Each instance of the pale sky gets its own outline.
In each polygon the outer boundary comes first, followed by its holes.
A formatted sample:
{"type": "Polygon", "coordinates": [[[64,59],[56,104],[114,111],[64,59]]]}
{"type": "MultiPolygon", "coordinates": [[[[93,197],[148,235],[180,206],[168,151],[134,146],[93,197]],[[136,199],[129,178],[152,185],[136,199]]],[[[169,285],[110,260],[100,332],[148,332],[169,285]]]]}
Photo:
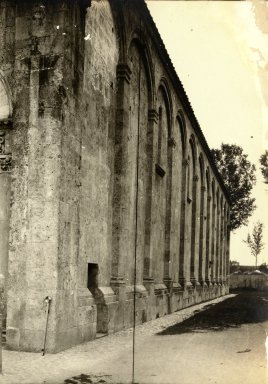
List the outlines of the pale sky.
{"type": "MultiPolygon", "coordinates": [[[[258,158],[268,147],[268,4],[264,1],[170,1],[148,0],[147,4],[176,70],[183,84],[210,148],[219,148],[222,142],[240,145],[253,163],[259,168],[258,158]]],[[[239,261],[242,265],[254,265],[255,260],[243,240],[252,229],[254,223],[260,221],[264,223],[264,237],[265,247],[260,255],[258,263],[268,262],[268,184],[264,184],[259,170],[257,176],[257,183],[253,194],[256,199],[257,208],[248,225],[231,234],[230,259],[239,261]]]]}

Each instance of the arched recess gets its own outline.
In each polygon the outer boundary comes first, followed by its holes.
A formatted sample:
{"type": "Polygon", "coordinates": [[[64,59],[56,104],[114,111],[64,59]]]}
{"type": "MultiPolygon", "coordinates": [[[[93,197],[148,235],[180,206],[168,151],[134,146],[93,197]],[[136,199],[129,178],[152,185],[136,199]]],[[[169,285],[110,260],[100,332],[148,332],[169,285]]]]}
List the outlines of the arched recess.
{"type": "MultiPolygon", "coordinates": [[[[144,68],[146,75],[146,79],[149,95],[149,109],[153,108],[155,101],[155,80],[153,68],[154,68],[152,57],[151,50],[147,42],[147,40],[142,31],[143,30],[135,29],[130,36],[128,47],[126,54],[126,62],[130,63],[129,62],[131,55],[131,51],[133,44],[137,46],[139,50],[140,55],[144,68]]],[[[130,68],[131,70],[131,65],[130,68]]]]}
{"type": "Polygon", "coordinates": [[[229,269],[230,245],[230,211],[229,207],[227,204],[226,211],[226,275],[229,275],[230,271],[229,269]]]}
{"type": "Polygon", "coordinates": [[[113,17],[115,23],[114,23],[116,30],[116,34],[118,38],[119,46],[119,63],[126,63],[127,61],[127,49],[128,47],[127,42],[126,31],[125,24],[126,26],[123,8],[123,5],[121,1],[110,1],[109,3],[110,5],[113,17]]]}
{"type": "Polygon", "coordinates": [[[192,134],[189,141],[189,193],[188,200],[190,204],[188,205],[189,209],[190,222],[189,231],[190,261],[190,280],[193,285],[195,285],[198,278],[198,273],[196,259],[196,247],[197,213],[197,184],[198,180],[197,171],[197,163],[195,138],[192,134]]]}
{"type": "Polygon", "coordinates": [[[155,184],[155,191],[154,195],[156,212],[155,223],[155,262],[154,260],[155,277],[158,283],[163,283],[163,277],[166,284],[171,277],[170,262],[170,244],[171,206],[172,171],[172,158],[171,129],[171,102],[170,93],[165,79],[162,79],[158,88],[156,99],[156,106],[158,114],[157,145],[155,184]]]}
{"type": "Polygon", "coordinates": [[[216,280],[216,231],[216,198],[215,185],[215,181],[213,177],[211,184],[212,198],[212,225],[211,244],[211,280],[214,284],[216,280]]]}
{"type": "Polygon", "coordinates": [[[114,202],[113,221],[113,251],[112,278],[123,275],[128,285],[142,284],[147,225],[150,214],[150,194],[148,195],[150,188],[150,176],[152,172],[152,163],[148,141],[148,111],[153,102],[151,75],[148,79],[149,69],[142,43],[136,38],[131,41],[128,51],[126,65],[129,69],[127,76],[118,93],[119,95],[117,115],[121,117],[121,122],[117,124],[115,136],[116,149],[115,164],[114,202]]]}
{"type": "Polygon", "coordinates": [[[206,243],[205,239],[206,229],[206,219],[205,221],[206,213],[205,215],[206,207],[206,184],[204,168],[204,161],[202,152],[199,157],[199,174],[200,178],[199,187],[199,200],[200,198],[199,205],[199,261],[198,265],[199,271],[198,276],[199,274],[199,282],[203,285],[205,282],[205,277],[206,255],[206,243]]]}
{"type": "Polygon", "coordinates": [[[211,228],[212,208],[211,210],[212,204],[212,197],[211,178],[209,168],[207,168],[206,173],[206,227],[206,238],[205,243],[206,241],[206,250],[205,255],[206,259],[205,266],[205,280],[208,285],[210,284],[211,280],[212,261],[211,252],[211,228]]]}
{"type": "Polygon", "coordinates": [[[179,281],[182,286],[185,286],[186,281],[187,267],[187,260],[185,256],[185,243],[187,240],[187,236],[185,235],[186,225],[186,206],[187,190],[188,164],[186,142],[187,144],[187,137],[186,124],[183,112],[180,109],[177,114],[177,118],[176,120],[179,128],[178,133],[179,140],[178,144],[179,160],[179,171],[180,177],[179,181],[180,185],[180,216],[179,239],[180,240],[179,247],[179,281]]]}
{"type": "Polygon", "coordinates": [[[173,135],[172,128],[173,114],[172,101],[171,94],[168,82],[166,78],[162,77],[158,88],[157,96],[157,100],[156,102],[158,106],[159,102],[159,95],[161,94],[163,98],[166,110],[167,117],[167,121],[168,139],[171,139],[173,135]]]}
{"type": "Polygon", "coordinates": [[[142,42],[135,37],[132,41],[128,51],[128,60],[131,71],[131,76],[129,97],[130,117],[130,134],[129,139],[130,153],[135,147],[135,154],[131,165],[133,198],[130,199],[137,205],[134,208],[135,212],[133,218],[136,224],[135,232],[134,257],[129,259],[131,265],[136,256],[136,266],[130,269],[129,281],[133,283],[134,269],[136,267],[136,284],[143,284],[144,268],[144,264],[148,265],[146,250],[146,243],[148,240],[148,233],[150,220],[151,192],[150,194],[151,184],[152,164],[151,157],[148,130],[148,112],[152,105],[153,101],[153,88],[151,70],[148,61],[148,55],[142,42]]]}
{"type": "Polygon", "coordinates": [[[223,241],[223,282],[226,283],[227,274],[229,273],[227,268],[227,264],[228,246],[228,205],[225,199],[224,204],[224,222],[223,241]]]}

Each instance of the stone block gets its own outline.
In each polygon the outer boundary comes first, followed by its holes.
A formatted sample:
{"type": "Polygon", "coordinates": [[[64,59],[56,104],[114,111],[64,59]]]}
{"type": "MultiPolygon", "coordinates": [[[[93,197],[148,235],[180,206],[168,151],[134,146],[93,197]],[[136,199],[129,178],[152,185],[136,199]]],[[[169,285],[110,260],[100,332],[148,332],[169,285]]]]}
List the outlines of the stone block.
{"type": "Polygon", "coordinates": [[[19,350],[20,348],[20,330],[19,328],[11,327],[8,326],[6,330],[6,332],[7,344],[10,349],[19,350]]]}

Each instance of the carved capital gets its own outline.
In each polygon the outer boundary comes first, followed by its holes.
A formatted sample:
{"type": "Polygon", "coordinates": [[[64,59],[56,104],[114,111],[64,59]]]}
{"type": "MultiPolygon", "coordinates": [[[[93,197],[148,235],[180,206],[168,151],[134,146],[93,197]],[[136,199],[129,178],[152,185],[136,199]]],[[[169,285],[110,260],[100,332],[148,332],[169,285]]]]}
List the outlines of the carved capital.
{"type": "Polygon", "coordinates": [[[127,64],[118,64],[117,69],[117,79],[122,79],[130,83],[131,75],[131,70],[127,64]]]}
{"type": "Polygon", "coordinates": [[[182,160],[182,164],[185,168],[186,167],[189,165],[189,160],[186,158],[182,160]]]}
{"type": "Polygon", "coordinates": [[[194,175],[193,180],[194,182],[198,182],[199,180],[199,176],[198,175],[194,175]]]}
{"type": "Polygon", "coordinates": [[[206,191],[206,187],[205,186],[201,186],[201,191],[204,192],[206,191]]]}
{"type": "Polygon", "coordinates": [[[209,203],[210,201],[211,203],[212,197],[210,194],[207,198],[209,203]]]}
{"type": "Polygon", "coordinates": [[[158,121],[159,116],[158,112],[154,109],[150,109],[148,112],[148,119],[149,121],[153,121],[155,123],[159,122],[158,121]]]}
{"type": "Polygon", "coordinates": [[[3,171],[10,171],[11,169],[12,162],[11,157],[11,155],[1,155],[0,153],[0,169],[3,171]]]}

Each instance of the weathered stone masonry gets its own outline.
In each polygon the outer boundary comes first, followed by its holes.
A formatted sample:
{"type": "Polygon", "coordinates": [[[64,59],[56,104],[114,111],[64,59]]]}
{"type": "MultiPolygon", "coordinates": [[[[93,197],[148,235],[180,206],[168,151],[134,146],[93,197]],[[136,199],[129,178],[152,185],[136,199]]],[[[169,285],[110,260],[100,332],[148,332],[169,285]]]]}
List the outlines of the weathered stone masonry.
{"type": "Polygon", "coordinates": [[[45,325],[45,297],[49,295],[52,299],[48,325],[47,351],[56,352],[95,337],[97,332],[110,333],[133,326],[133,298],[136,297],[135,317],[138,324],[195,303],[225,294],[228,290],[227,278],[229,255],[229,200],[211,157],[209,149],[184,90],[168,56],[160,36],[143,1],[113,1],[46,0],[34,1],[0,0],[0,272],[5,285],[1,306],[6,315],[7,343],[11,349],[37,351],[42,350],[45,325]]]}

